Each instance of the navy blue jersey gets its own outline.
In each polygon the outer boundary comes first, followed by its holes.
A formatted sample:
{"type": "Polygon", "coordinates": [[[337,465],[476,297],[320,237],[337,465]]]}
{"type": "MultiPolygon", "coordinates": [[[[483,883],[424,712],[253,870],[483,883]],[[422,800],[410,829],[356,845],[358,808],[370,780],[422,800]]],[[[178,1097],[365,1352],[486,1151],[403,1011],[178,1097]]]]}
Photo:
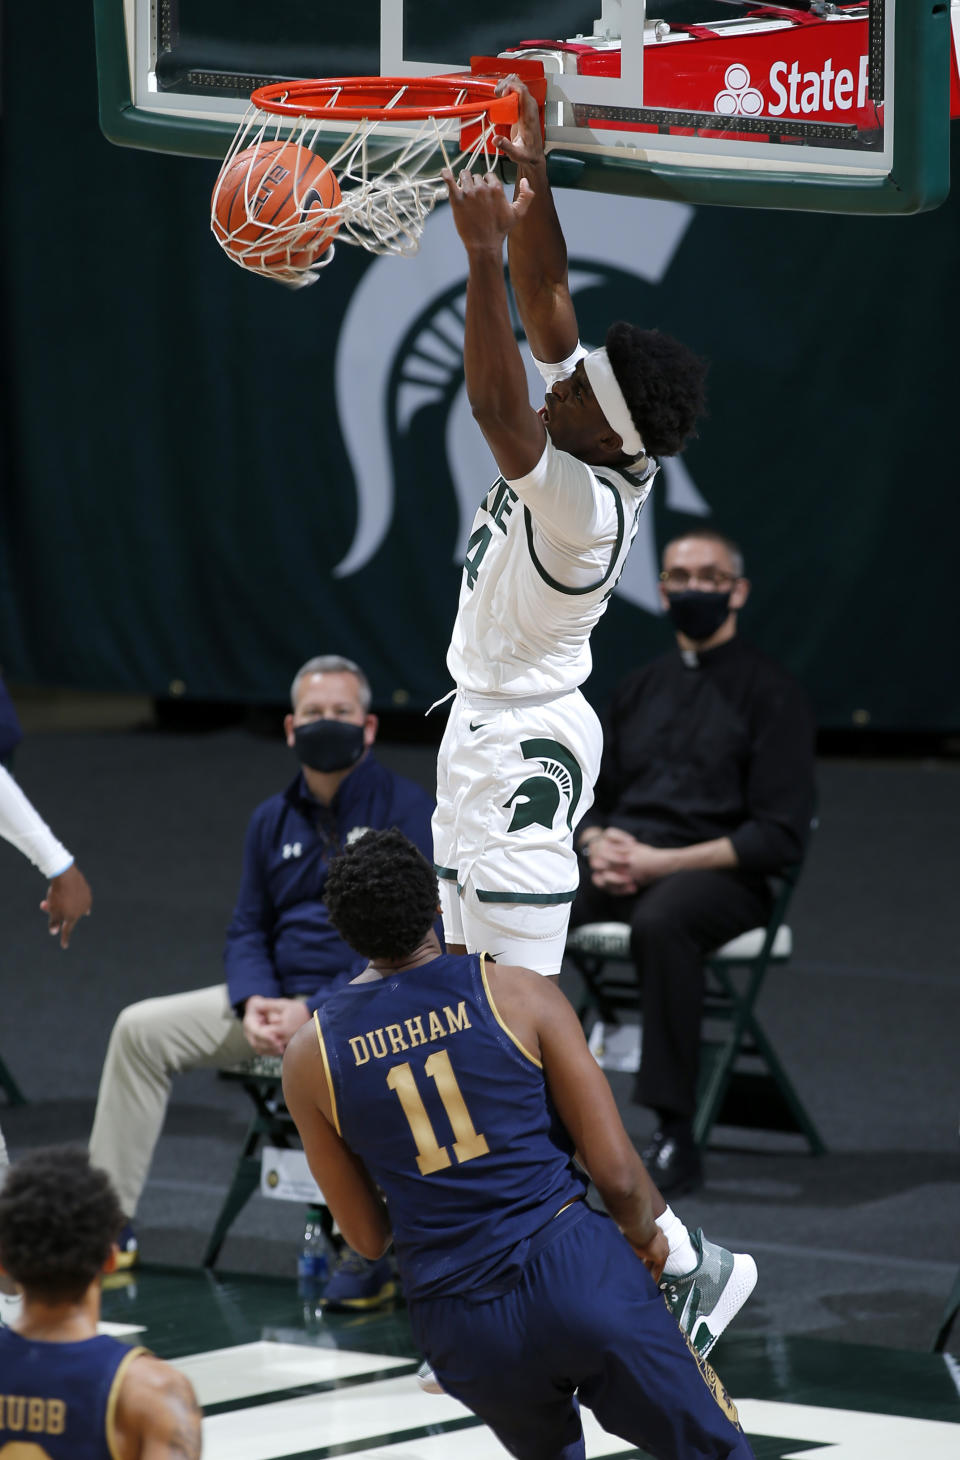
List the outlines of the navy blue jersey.
{"type": "Polygon", "coordinates": [[[117,1454],[111,1429],[116,1396],[128,1362],[146,1350],[131,1347],[107,1336],[66,1343],[27,1340],[9,1328],[0,1328],[0,1456],[5,1455],[5,1446],[48,1460],[112,1460],[117,1454]]]}
{"type": "Polygon", "coordinates": [[[494,1008],[480,957],[445,955],[391,978],[346,986],[326,1002],[316,1022],[330,1084],[335,1125],[346,1143],[361,1159],[387,1199],[407,1299],[497,1289],[522,1258],[522,1244],[552,1220],[565,1205],[585,1194],[586,1178],[572,1160],[573,1146],[550,1098],[539,1061],[522,1048],[494,1008]]]}

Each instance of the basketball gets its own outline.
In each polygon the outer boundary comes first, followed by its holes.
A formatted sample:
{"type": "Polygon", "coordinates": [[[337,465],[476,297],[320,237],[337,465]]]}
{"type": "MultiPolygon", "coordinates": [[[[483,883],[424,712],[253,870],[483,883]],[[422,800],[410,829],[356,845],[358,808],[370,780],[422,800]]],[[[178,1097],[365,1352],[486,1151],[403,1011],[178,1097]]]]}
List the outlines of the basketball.
{"type": "Polygon", "coordinates": [[[285,268],[306,269],[324,254],[339,229],[340,220],[328,215],[341,201],[340,187],[325,159],[294,142],[260,142],[236,154],[218,177],[212,196],[213,231],[224,248],[240,265],[255,269],[285,268]]]}

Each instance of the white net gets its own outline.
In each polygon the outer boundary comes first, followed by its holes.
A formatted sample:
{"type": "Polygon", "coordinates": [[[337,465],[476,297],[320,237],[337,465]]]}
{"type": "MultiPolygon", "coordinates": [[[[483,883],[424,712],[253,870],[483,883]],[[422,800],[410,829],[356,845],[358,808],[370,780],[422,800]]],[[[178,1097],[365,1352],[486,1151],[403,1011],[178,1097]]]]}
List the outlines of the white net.
{"type": "MultiPolygon", "coordinates": [[[[285,117],[251,104],[223,162],[211,200],[211,229],[224,251],[238,266],[297,288],[313,283],[334,255],[333,240],[360,245],[372,253],[416,254],[426,219],[447,189],[440,170],[494,169],[498,155],[490,141],[497,126],[485,114],[467,119],[430,116],[412,122],[370,118],[356,121],[314,116],[285,117]],[[283,204],[277,205],[271,185],[279,168],[285,168],[283,204]]],[[[406,88],[401,85],[385,107],[402,105],[406,88]]]]}

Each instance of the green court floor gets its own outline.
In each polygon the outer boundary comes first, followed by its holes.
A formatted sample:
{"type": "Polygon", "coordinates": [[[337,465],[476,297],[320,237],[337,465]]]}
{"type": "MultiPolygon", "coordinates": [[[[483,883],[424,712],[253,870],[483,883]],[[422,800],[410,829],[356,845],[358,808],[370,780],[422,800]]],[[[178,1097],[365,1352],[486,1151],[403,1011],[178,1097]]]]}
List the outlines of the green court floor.
{"type": "MultiPolygon", "coordinates": [[[[104,1294],[103,1317],[107,1329],[179,1364],[192,1378],[205,1411],[204,1460],[313,1460],[341,1454],[369,1460],[493,1460],[505,1454],[491,1434],[452,1398],[423,1395],[415,1381],[417,1358],[403,1307],[371,1315],[327,1315],[298,1298],[293,1280],[149,1265],[116,1279],[104,1294]]],[[[718,1344],[711,1359],[735,1401],[758,1460],[782,1460],[813,1454],[834,1460],[954,1460],[960,1455],[960,1366],[954,1358],[804,1338],[736,1336],[735,1330],[718,1344]]],[[[603,1432],[585,1411],[587,1457],[640,1456],[644,1453],[603,1432]]]]}

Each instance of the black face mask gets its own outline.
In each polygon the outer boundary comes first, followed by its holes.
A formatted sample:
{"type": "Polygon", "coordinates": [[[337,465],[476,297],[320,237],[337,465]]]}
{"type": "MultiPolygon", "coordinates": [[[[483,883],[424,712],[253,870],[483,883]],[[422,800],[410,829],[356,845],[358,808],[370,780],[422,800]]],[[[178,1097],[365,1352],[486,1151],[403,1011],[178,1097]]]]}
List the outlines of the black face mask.
{"type": "Polygon", "coordinates": [[[712,637],[728,617],[731,591],[721,592],[716,591],[686,590],[668,594],[669,607],[668,611],[676,629],[695,643],[701,643],[712,637]]]}
{"type": "Polygon", "coordinates": [[[364,727],[350,722],[328,719],[320,719],[294,728],[294,752],[301,764],[317,771],[326,773],[349,769],[359,760],[364,750],[364,727]]]}

